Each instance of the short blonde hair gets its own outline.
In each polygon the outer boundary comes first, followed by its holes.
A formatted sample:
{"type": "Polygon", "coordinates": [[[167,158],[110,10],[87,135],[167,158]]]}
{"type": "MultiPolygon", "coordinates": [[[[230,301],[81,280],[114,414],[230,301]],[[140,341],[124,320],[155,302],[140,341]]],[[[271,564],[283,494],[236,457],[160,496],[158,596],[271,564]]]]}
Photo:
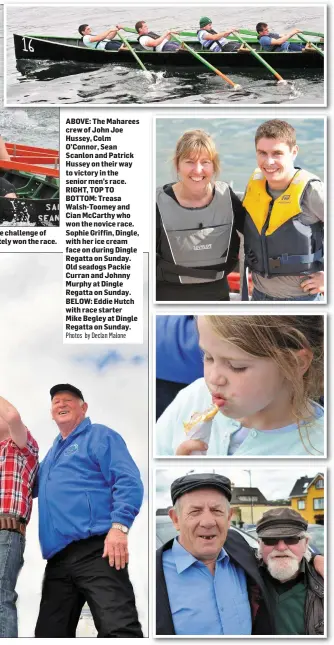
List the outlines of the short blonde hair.
{"type": "Polygon", "coordinates": [[[309,409],[309,398],[318,399],[323,393],[324,355],[324,340],[323,317],[316,315],[312,316],[292,315],[271,315],[211,316],[207,315],[205,319],[215,333],[221,338],[235,345],[252,356],[270,358],[275,362],[291,388],[291,396],[292,412],[298,424],[305,420],[304,415],[305,406],[309,409]],[[297,350],[307,349],[311,351],[313,356],[309,368],[299,380],[297,376],[298,359],[297,350]]]}
{"type": "Polygon", "coordinates": [[[193,157],[196,159],[202,154],[208,154],[209,159],[213,164],[215,174],[218,175],[220,171],[220,159],[214,142],[211,136],[204,131],[199,129],[184,132],[177,142],[173,160],[176,170],[178,170],[179,162],[183,159],[193,157]]]}

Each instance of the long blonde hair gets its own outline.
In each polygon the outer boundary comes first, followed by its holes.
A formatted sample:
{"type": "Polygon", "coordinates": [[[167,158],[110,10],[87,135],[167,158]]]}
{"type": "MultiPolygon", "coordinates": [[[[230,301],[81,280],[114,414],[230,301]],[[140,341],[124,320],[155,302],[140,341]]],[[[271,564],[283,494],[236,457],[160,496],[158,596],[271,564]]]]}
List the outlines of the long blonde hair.
{"type": "Polygon", "coordinates": [[[205,319],[215,333],[222,339],[235,345],[252,356],[270,358],[276,363],[284,377],[289,383],[291,390],[291,397],[292,413],[298,424],[305,420],[305,409],[310,409],[309,400],[313,398],[318,399],[323,393],[324,357],[324,329],[323,316],[317,315],[266,315],[214,316],[206,315],[205,319]],[[306,372],[299,379],[298,360],[297,350],[306,349],[312,351],[312,360],[306,372]]]}

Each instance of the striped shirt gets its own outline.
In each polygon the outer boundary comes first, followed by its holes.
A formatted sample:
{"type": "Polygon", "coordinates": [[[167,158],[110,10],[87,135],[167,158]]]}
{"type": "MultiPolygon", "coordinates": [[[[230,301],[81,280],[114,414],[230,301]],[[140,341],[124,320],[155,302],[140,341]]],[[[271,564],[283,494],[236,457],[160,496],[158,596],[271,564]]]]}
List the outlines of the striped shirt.
{"type": "Polygon", "coordinates": [[[8,514],[23,519],[27,524],[30,518],[32,506],[32,490],[38,466],[38,444],[32,436],[27,430],[27,445],[23,448],[19,448],[12,439],[7,439],[0,442],[0,514],[8,514]]]}

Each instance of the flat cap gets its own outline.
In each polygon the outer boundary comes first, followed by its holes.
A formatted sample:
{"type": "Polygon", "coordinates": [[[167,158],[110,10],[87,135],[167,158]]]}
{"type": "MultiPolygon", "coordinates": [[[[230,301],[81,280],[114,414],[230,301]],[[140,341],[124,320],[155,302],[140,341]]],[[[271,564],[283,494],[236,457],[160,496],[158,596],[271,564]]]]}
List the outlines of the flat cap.
{"type": "Polygon", "coordinates": [[[70,384],[57,384],[50,389],[51,400],[53,399],[55,395],[59,392],[65,392],[63,391],[69,392],[73,394],[84,401],[84,398],[82,393],[79,389],[74,386],[70,384]]]}
{"type": "Polygon", "coordinates": [[[259,537],[288,537],[297,536],[302,532],[307,530],[308,522],[296,511],[290,508],[274,508],[264,513],[261,519],[257,522],[256,531],[259,537]]]}
{"type": "Polygon", "coordinates": [[[211,487],[218,489],[230,502],[231,498],[231,483],[229,479],[223,476],[213,473],[201,473],[197,474],[189,474],[175,480],[171,485],[171,493],[172,503],[174,504],[176,500],[184,494],[196,489],[211,487]]]}

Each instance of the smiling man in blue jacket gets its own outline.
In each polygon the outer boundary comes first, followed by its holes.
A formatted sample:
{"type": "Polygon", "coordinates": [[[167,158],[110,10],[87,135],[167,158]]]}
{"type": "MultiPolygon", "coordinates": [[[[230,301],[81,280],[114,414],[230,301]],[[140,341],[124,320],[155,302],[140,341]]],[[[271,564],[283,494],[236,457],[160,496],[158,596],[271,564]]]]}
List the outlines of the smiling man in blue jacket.
{"type": "Polygon", "coordinates": [[[80,390],[69,384],[58,384],[51,388],[51,414],[60,432],[53,445],[40,465],[38,480],[39,512],[39,534],[43,557],[47,560],[43,584],[41,604],[35,632],[35,637],[74,637],[82,608],[86,600],[90,608],[99,637],[143,637],[137,613],[134,595],[127,568],[128,559],[127,534],[141,506],[143,495],[143,488],[139,472],[127,449],[125,442],[119,434],[104,425],[92,424],[86,414],[88,406],[80,390]]]}

